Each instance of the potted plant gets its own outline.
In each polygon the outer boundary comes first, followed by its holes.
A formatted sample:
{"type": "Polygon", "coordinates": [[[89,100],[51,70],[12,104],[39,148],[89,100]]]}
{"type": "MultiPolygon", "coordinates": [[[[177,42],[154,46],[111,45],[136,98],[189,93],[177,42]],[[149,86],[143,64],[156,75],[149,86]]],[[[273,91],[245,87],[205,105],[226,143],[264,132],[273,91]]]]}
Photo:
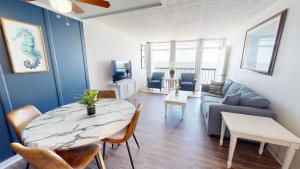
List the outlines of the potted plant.
{"type": "Polygon", "coordinates": [[[87,114],[90,115],[94,115],[96,113],[96,109],[95,104],[100,100],[97,98],[98,90],[85,90],[82,96],[81,94],[80,97],[78,97],[80,101],[79,102],[79,103],[87,106],[87,114]]]}

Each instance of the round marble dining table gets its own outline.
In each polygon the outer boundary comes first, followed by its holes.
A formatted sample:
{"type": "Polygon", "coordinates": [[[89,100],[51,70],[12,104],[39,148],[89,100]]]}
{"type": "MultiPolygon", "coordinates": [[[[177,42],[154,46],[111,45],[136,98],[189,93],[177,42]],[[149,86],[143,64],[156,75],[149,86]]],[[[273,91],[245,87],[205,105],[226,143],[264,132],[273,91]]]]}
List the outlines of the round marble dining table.
{"type": "Polygon", "coordinates": [[[105,138],[115,134],[122,130],[130,123],[135,111],[135,106],[125,100],[109,99],[101,99],[96,105],[96,114],[92,116],[88,116],[87,113],[86,106],[77,103],[73,103],[57,108],[39,116],[27,125],[22,134],[23,141],[26,146],[31,147],[47,148],[51,150],[65,150],[97,142],[105,138]]]}

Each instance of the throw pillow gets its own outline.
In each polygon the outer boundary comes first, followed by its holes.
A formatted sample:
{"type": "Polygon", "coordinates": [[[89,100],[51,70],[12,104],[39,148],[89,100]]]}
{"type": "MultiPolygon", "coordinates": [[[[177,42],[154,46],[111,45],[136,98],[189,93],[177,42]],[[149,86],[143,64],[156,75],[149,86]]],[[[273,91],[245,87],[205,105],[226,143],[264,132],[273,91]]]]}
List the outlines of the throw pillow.
{"type": "Polygon", "coordinates": [[[210,93],[219,94],[217,95],[222,95],[222,90],[224,83],[220,82],[213,82],[209,85],[209,89],[208,92],[210,93]]]}
{"type": "Polygon", "coordinates": [[[229,105],[233,105],[238,106],[240,103],[241,97],[241,93],[238,93],[230,95],[225,96],[225,97],[222,102],[224,104],[229,105]]]}
{"type": "Polygon", "coordinates": [[[238,93],[238,92],[242,86],[238,83],[235,82],[231,85],[230,86],[228,90],[227,89],[226,95],[229,95],[238,93]]]}
{"type": "Polygon", "coordinates": [[[227,92],[229,88],[234,82],[232,80],[228,79],[226,80],[225,80],[222,91],[222,94],[223,96],[226,95],[227,92]]]}

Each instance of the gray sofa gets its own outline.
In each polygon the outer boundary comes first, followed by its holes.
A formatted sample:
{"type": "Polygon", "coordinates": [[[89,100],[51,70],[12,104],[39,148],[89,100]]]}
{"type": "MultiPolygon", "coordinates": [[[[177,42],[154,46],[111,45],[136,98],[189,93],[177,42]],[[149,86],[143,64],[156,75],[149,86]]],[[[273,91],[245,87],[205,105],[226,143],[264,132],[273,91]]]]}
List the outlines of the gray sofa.
{"type": "MultiPolygon", "coordinates": [[[[224,83],[222,90],[222,95],[214,94],[209,92],[209,85],[202,85],[201,102],[201,110],[204,116],[207,129],[209,135],[220,135],[221,125],[221,111],[251,115],[261,116],[268,117],[275,119],[276,117],[275,113],[270,109],[270,102],[247,87],[228,79],[224,83]],[[237,105],[228,105],[222,103],[225,96],[235,94],[237,93],[241,93],[240,98],[240,103],[237,105]]],[[[225,136],[229,136],[228,130],[226,131],[225,136]]]]}

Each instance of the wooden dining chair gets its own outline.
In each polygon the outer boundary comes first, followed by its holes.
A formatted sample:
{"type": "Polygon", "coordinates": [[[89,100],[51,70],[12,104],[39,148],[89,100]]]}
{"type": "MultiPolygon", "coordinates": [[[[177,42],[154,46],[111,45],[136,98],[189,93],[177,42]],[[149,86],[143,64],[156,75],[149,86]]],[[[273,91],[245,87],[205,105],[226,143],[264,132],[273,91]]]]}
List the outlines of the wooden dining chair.
{"type": "Polygon", "coordinates": [[[136,107],[135,113],[130,123],[125,129],[118,133],[114,135],[109,137],[102,140],[103,142],[103,157],[105,157],[105,150],[106,142],[108,142],[114,144],[120,144],[126,142],[127,149],[129,156],[132,168],[134,169],[134,166],[131,154],[130,149],[128,142],[129,139],[133,136],[136,143],[139,149],[140,149],[139,143],[138,142],[134,133],[140,115],[141,109],[141,104],[138,104],[137,109],[136,107]]]}
{"type": "Polygon", "coordinates": [[[19,142],[24,145],[23,142],[21,135],[21,134],[24,129],[32,120],[41,115],[41,113],[35,106],[31,105],[28,105],[12,111],[7,114],[7,119],[10,124],[14,130],[18,139],[19,142]]]}
{"type": "MultiPolygon", "coordinates": [[[[7,119],[10,124],[14,130],[19,142],[23,145],[24,145],[21,135],[21,134],[24,129],[32,120],[41,115],[41,113],[35,106],[31,105],[28,105],[12,111],[7,114],[7,119]]],[[[27,169],[29,168],[29,163],[27,163],[26,168],[27,169]]]]}
{"type": "MultiPolygon", "coordinates": [[[[96,162],[102,161],[101,162],[102,169],[106,169],[105,166],[101,153],[99,153],[99,145],[95,144],[90,144],[92,145],[85,146],[70,150],[61,151],[58,153],[53,152],[47,149],[39,148],[31,148],[25,147],[18,143],[12,143],[11,146],[13,150],[27,160],[31,165],[37,169],[83,169],[87,167],[96,155],[100,159],[96,162]]],[[[99,168],[100,164],[98,164],[99,168]]]]}
{"type": "Polygon", "coordinates": [[[98,93],[97,98],[115,98],[116,100],[117,96],[117,95],[115,91],[113,90],[99,90],[98,93]]]}

